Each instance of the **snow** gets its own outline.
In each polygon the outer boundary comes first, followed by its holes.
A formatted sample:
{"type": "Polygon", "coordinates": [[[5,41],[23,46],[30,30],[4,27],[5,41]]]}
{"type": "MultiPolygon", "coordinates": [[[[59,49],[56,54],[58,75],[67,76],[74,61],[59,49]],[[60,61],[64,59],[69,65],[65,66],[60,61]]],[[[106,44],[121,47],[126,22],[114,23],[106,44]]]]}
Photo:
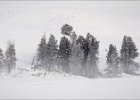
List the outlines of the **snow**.
{"type": "MultiPolygon", "coordinates": [[[[99,79],[90,79],[85,77],[56,73],[47,74],[46,76],[40,74],[45,72],[32,72],[29,68],[31,65],[32,59],[36,51],[39,42],[42,35],[46,32],[47,40],[51,32],[55,35],[58,41],[62,36],[60,30],[62,25],[67,24],[65,23],[72,25],[74,30],[77,35],[85,35],[89,32],[97,38],[100,42],[100,55],[99,53],[100,60],[100,64],[99,66],[102,71],[106,65],[105,61],[106,51],[110,43],[112,43],[117,46],[118,51],[119,51],[123,37],[123,35],[131,35],[137,47],[140,52],[140,28],[137,26],[140,26],[140,2],[136,1],[112,1],[98,1],[66,1],[68,2],[60,1],[51,1],[47,2],[39,1],[25,1],[27,2],[21,1],[22,2],[14,1],[0,1],[0,46],[5,52],[6,46],[6,41],[9,39],[15,41],[16,53],[18,59],[17,63],[18,71],[13,71],[10,78],[6,73],[1,73],[0,78],[0,99],[44,99],[42,98],[49,99],[140,99],[140,76],[135,76],[124,74],[122,74],[122,78],[113,78],[107,79],[103,78],[99,79]]],[[[136,60],[139,62],[140,58],[139,56],[136,60]]]]}
{"type": "MultiPolygon", "coordinates": [[[[16,1],[12,2],[8,1],[2,1],[0,4],[0,46],[5,52],[6,45],[6,41],[9,39],[15,41],[16,55],[18,59],[17,63],[17,67],[29,66],[31,63],[41,37],[45,32],[48,40],[50,33],[55,35],[58,41],[62,37],[60,28],[61,29],[62,25],[66,24],[70,24],[73,28],[77,35],[85,35],[89,32],[97,38],[100,42],[100,55],[99,53],[100,61],[100,67],[103,69],[105,65],[106,49],[108,49],[109,44],[112,43],[117,46],[118,52],[124,35],[130,35],[133,39],[137,46],[140,52],[140,34],[139,36],[140,28],[137,26],[140,26],[140,12],[139,14],[140,6],[140,2],[136,1],[130,2],[132,1],[105,1],[107,2],[99,1],[66,1],[68,2],[60,1],[50,1],[46,2],[40,1],[25,1],[27,2],[22,1],[20,2],[16,1]]],[[[140,57],[136,60],[139,61],[140,57]]]]}
{"type": "Polygon", "coordinates": [[[0,81],[0,99],[140,99],[140,76],[136,76],[130,77],[130,75],[128,76],[125,75],[125,78],[121,78],[105,79],[104,78],[98,79],[92,79],[86,78],[79,76],[68,75],[60,74],[49,74],[45,76],[47,77],[28,76],[24,77],[9,77],[1,78],[0,81]]]}

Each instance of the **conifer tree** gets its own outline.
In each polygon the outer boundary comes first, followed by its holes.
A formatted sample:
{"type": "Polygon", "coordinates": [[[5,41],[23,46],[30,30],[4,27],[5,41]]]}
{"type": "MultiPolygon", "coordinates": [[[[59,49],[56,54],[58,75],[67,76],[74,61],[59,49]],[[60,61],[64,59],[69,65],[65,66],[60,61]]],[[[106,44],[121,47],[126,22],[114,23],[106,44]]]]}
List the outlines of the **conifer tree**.
{"type": "Polygon", "coordinates": [[[124,36],[121,49],[120,51],[121,55],[121,63],[123,71],[123,72],[127,73],[131,73],[129,74],[133,73],[133,69],[132,71],[133,67],[132,69],[134,61],[134,60],[137,56],[138,58],[138,54],[139,55],[135,44],[130,36],[124,36]]]}
{"type": "Polygon", "coordinates": [[[80,44],[76,44],[76,43],[72,46],[71,50],[70,61],[69,65],[70,63],[71,73],[77,75],[82,75],[83,74],[82,71],[82,63],[84,59],[84,55],[83,51],[80,46],[80,44]]]}
{"type": "Polygon", "coordinates": [[[16,65],[16,56],[15,47],[14,43],[13,43],[10,41],[8,41],[8,46],[6,50],[5,55],[6,66],[8,70],[8,73],[11,73],[12,70],[15,69],[16,65]]]}
{"type": "Polygon", "coordinates": [[[86,37],[84,47],[84,51],[85,63],[86,63],[89,52],[90,49],[89,48],[90,43],[92,36],[89,32],[86,37]]]}
{"type": "Polygon", "coordinates": [[[46,36],[44,35],[41,39],[41,40],[38,46],[37,55],[36,59],[37,61],[36,60],[37,64],[35,65],[45,68],[46,64],[46,44],[47,46],[46,41],[46,36]]]}
{"type": "Polygon", "coordinates": [[[79,35],[77,40],[76,41],[77,44],[80,44],[80,47],[84,54],[83,53],[84,57],[84,60],[82,62],[82,69],[83,73],[82,71],[83,75],[85,75],[86,71],[85,73],[86,69],[85,70],[86,66],[86,61],[85,56],[86,48],[85,50],[86,46],[86,41],[84,37],[80,35],[79,35]]]}
{"type": "Polygon", "coordinates": [[[101,74],[98,68],[98,61],[99,57],[98,59],[99,51],[99,41],[97,41],[95,37],[89,34],[88,35],[88,42],[89,40],[88,44],[89,42],[88,47],[88,51],[89,49],[86,63],[86,75],[89,77],[94,77],[94,78],[99,76],[101,74]]]}
{"type": "Polygon", "coordinates": [[[46,46],[46,56],[45,54],[46,58],[47,65],[49,72],[52,68],[55,69],[53,68],[57,65],[56,61],[57,63],[57,58],[58,54],[57,56],[58,52],[58,51],[57,47],[58,49],[57,41],[54,36],[54,35],[51,34],[49,38],[49,40],[46,46]]]}
{"type": "Polygon", "coordinates": [[[69,72],[70,72],[69,64],[70,50],[70,43],[68,39],[69,38],[66,38],[65,36],[61,38],[59,48],[59,66],[61,66],[62,70],[68,73],[69,72]]]}
{"type": "Polygon", "coordinates": [[[0,72],[3,70],[4,66],[4,58],[3,51],[0,47],[0,72]]]}
{"type": "Polygon", "coordinates": [[[109,50],[106,57],[108,59],[106,60],[108,67],[107,66],[106,71],[109,77],[117,77],[119,73],[119,59],[116,47],[111,44],[110,43],[109,50]]]}

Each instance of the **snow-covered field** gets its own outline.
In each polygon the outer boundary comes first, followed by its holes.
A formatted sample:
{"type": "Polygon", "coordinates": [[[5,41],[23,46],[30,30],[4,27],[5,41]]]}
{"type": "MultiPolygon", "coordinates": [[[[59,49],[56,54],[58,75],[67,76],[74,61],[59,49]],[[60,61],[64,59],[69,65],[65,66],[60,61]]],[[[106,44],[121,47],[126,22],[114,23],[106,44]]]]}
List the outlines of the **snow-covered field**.
{"type": "MultiPolygon", "coordinates": [[[[36,52],[37,46],[39,42],[42,35],[46,33],[48,40],[50,33],[54,34],[59,41],[61,36],[62,38],[61,29],[62,25],[67,24],[65,23],[72,25],[77,35],[81,35],[85,36],[89,32],[97,38],[100,42],[100,52],[99,56],[100,64],[99,62],[100,71],[106,67],[106,51],[110,43],[112,43],[117,46],[119,52],[121,45],[122,40],[124,35],[132,36],[136,44],[140,53],[140,28],[137,26],[140,26],[140,2],[138,1],[100,1],[66,1],[68,2],[60,1],[50,1],[46,2],[40,1],[30,1],[26,2],[22,1],[21,2],[15,1],[0,1],[0,46],[5,52],[6,46],[6,42],[8,39],[16,41],[15,42],[17,61],[17,68],[24,68],[22,69],[30,68],[33,57],[36,52]]],[[[122,78],[113,78],[109,79],[105,78],[97,79],[91,79],[83,77],[70,75],[58,74],[57,73],[53,74],[52,73],[45,76],[32,76],[30,72],[24,73],[20,72],[14,72],[14,74],[10,77],[4,75],[3,78],[0,74],[0,99],[57,99],[140,99],[140,76],[122,75],[122,78]]],[[[135,60],[140,62],[140,56],[135,60]]]]}
{"type": "Polygon", "coordinates": [[[78,76],[66,75],[64,77],[64,74],[49,74],[51,75],[46,75],[46,77],[38,77],[34,76],[30,77],[29,76],[23,77],[18,77],[14,78],[10,77],[1,78],[0,81],[0,99],[45,99],[43,98],[48,99],[140,99],[140,76],[129,76],[124,75],[125,78],[103,79],[105,78],[99,79],[90,79],[78,76]]]}

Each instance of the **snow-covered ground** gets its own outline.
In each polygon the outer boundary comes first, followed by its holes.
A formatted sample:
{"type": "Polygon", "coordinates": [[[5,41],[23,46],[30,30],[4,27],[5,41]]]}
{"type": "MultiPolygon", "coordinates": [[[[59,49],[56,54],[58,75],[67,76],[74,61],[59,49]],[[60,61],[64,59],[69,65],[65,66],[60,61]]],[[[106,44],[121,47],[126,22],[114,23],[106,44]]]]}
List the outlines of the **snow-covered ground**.
{"type": "Polygon", "coordinates": [[[0,99],[45,99],[43,98],[48,99],[140,99],[140,76],[135,76],[131,77],[128,75],[124,75],[125,78],[121,78],[105,79],[104,78],[100,79],[91,79],[78,76],[69,75],[59,74],[49,74],[51,75],[46,75],[46,77],[41,76],[43,77],[30,76],[22,77],[11,78],[13,77],[1,78],[0,81],[0,99]]]}
{"type": "MultiPolygon", "coordinates": [[[[138,1],[100,1],[66,1],[68,2],[60,1],[50,1],[46,2],[40,1],[26,1],[28,2],[20,1],[22,2],[14,1],[0,1],[0,46],[5,52],[6,46],[6,40],[10,39],[15,41],[17,61],[17,68],[29,68],[41,37],[45,32],[48,40],[50,33],[54,34],[58,40],[62,37],[61,30],[61,26],[67,23],[68,24],[72,25],[77,35],[85,35],[89,32],[97,38],[100,42],[100,52],[99,57],[100,63],[99,65],[100,69],[104,69],[106,65],[105,66],[106,56],[106,49],[108,49],[109,44],[112,43],[117,46],[118,52],[120,48],[122,40],[124,35],[129,35],[133,38],[140,53],[140,28],[137,26],[140,26],[140,2],[138,1]]],[[[140,76],[132,76],[123,74],[122,78],[104,79],[90,79],[83,77],[70,75],[58,74],[52,74],[44,76],[31,76],[30,72],[24,73],[23,71],[13,72],[11,78],[4,74],[3,78],[0,74],[0,99],[16,99],[20,98],[25,99],[27,98],[32,99],[38,98],[59,99],[59,98],[64,99],[102,99],[140,99],[140,76]]],[[[139,62],[140,58],[139,56],[136,60],[139,62]]],[[[31,73],[34,74],[38,74],[35,72],[31,73]]]]}

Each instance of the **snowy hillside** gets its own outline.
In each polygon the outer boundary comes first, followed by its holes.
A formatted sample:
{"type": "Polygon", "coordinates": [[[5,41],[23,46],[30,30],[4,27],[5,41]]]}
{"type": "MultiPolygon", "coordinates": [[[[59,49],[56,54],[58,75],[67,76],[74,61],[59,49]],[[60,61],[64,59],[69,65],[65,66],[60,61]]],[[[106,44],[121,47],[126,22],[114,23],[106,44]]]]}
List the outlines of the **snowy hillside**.
{"type": "Polygon", "coordinates": [[[140,97],[139,92],[140,94],[140,77],[132,76],[134,77],[126,76],[125,74],[125,78],[104,79],[90,79],[82,77],[66,75],[65,76],[62,74],[50,74],[52,75],[48,75],[45,77],[35,77],[11,78],[9,77],[0,79],[0,99],[47,99],[139,99],[140,97]]]}

